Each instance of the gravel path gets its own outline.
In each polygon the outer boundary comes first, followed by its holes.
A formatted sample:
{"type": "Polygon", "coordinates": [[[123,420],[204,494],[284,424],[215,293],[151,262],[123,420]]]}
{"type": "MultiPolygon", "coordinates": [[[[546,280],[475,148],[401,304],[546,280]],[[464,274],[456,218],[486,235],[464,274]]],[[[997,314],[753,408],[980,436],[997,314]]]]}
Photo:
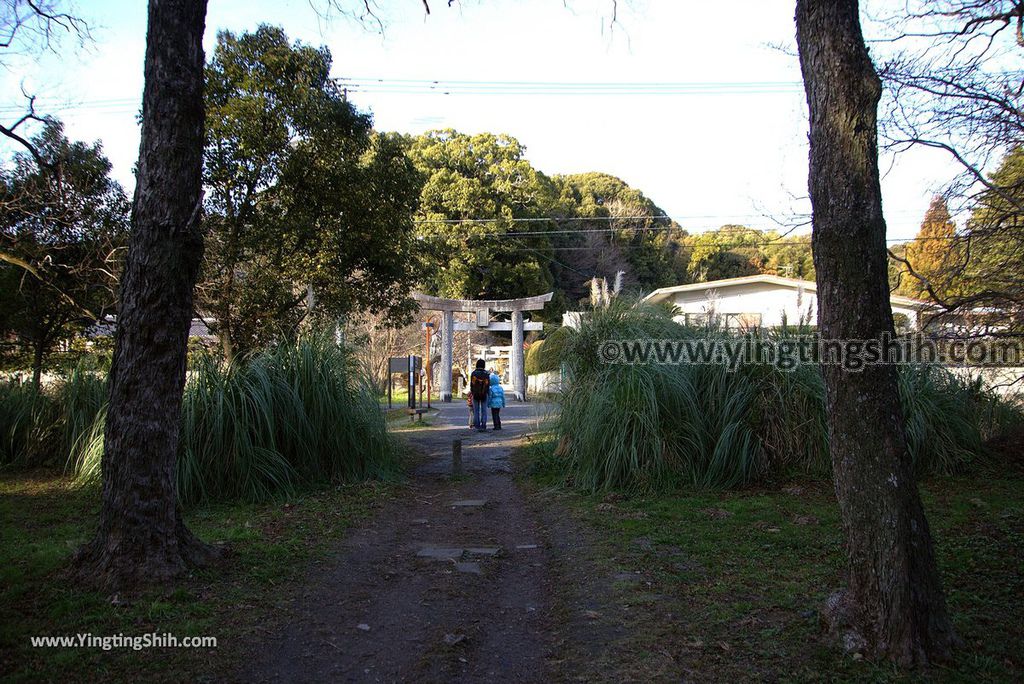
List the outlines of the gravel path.
{"type": "Polygon", "coordinates": [[[345,536],[332,559],[314,567],[282,625],[277,626],[263,643],[257,644],[239,680],[284,682],[505,681],[548,682],[547,662],[556,640],[553,629],[554,559],[535,509],[528,505],[512,478],[511,452],[536,426],[547,407],[541,404],[514,404],[503,410],[503,430],[480,433],[466,428],[468,412],[463,402],[443,405],[432,427],[401,433],[414,449],[427,455],[413,473],[410,484],[369,522],[345,536]],[[452,439],[462,439],[463,479],[450,478],[452,439]]]}

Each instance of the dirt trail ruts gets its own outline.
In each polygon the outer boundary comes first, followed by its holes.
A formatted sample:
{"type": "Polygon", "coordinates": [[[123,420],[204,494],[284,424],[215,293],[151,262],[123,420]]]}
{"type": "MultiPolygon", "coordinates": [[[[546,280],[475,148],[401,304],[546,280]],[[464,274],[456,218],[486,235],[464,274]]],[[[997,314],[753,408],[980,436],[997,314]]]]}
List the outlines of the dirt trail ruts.
{"type": "Polygon", "coordinates": [[[512,404],[502,412],[503,431],[469,431],[464,403],[444,404],[432,427],[405,433],[403,438],[428,457],[415,469],[409,485],[362,527],[350,531],[331,558],[314,567],[286,616],[261,643],[255,644],[239,680],[284,682],[505,681],[541,682],[550,680],[547,663],[556,640],[553,610],[555,577],[551,552],[537,516],[513,481],[510,453],[533,430],[546,407],[538,404],[512,404]],[[451,442],[462,438],[464,479],[451,480],[451,442]]]}

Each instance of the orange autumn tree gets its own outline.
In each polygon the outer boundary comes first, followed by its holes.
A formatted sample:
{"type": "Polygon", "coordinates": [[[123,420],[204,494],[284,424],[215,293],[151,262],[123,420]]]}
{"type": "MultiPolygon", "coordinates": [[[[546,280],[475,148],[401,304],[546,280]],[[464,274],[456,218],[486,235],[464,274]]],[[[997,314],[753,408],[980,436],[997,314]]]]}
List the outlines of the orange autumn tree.
{"type": "Polygon", "coordinates": [[[929,290],[943,300],[957,292],[959,279],[963,270],[963,256],[956,237],[956,224],[952,219],[945,200],[942,196],[936,195],[931,202],[915,240],[905,246],[905,263],[901,265],[898,292],[903,295],[927,300],[934,299],[929,290]]]}

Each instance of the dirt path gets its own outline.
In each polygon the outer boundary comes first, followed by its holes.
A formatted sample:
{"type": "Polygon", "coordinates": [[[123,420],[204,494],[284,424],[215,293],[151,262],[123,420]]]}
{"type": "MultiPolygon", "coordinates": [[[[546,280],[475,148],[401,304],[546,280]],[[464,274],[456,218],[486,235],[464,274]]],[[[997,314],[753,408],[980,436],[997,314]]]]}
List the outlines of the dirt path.
{"type": "Polygon", "coordinates": [[[553,562],[540,522],[511,478],[510,453],[535,426],[545,406],[520,403],[503,410],[503,430],[478,433],[466,428],[467,412],[462,402],[443,406],[432,427],[406,433],[404,438],[429,457],[415,470],[410,485],[367,524],[349,534],[330,560],[314,568],[301,594],[293,601],[288,620],[253,650],[252,658],[238,679],[249,681],[317,682],[322,681],[546,681],[548,657],[553,646],[553,562]],[[462,438],[465,478],[450,479],[451,442],[462,438]]]}

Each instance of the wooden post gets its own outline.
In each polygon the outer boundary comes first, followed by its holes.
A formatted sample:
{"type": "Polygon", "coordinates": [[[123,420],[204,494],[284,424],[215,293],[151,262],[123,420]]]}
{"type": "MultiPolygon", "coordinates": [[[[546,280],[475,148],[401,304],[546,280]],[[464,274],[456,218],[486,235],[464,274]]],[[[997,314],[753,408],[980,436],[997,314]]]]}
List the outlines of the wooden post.
{"type": "Polygon", "coordinates": [[[461,477],[462,473],[462,460],[461,449],[462,443],[460,439],[455,439],[452,443],[452,477],[461,477]]]}
{"type": "Polygon", "coordinates": [[[411,353],[407,358],[408,379],[407,381],[408,405],[410,409],[414,409],[416,406],[416,386],[415,357],[411,353]]]}
{"type": "Polygon", "coordinates": [[[431,342],[433,326],[433,322],[426,322],[426,351],[425,355],[426,373],[426,407],[431,409],[432,376],[431,353],[431,342]]]}

